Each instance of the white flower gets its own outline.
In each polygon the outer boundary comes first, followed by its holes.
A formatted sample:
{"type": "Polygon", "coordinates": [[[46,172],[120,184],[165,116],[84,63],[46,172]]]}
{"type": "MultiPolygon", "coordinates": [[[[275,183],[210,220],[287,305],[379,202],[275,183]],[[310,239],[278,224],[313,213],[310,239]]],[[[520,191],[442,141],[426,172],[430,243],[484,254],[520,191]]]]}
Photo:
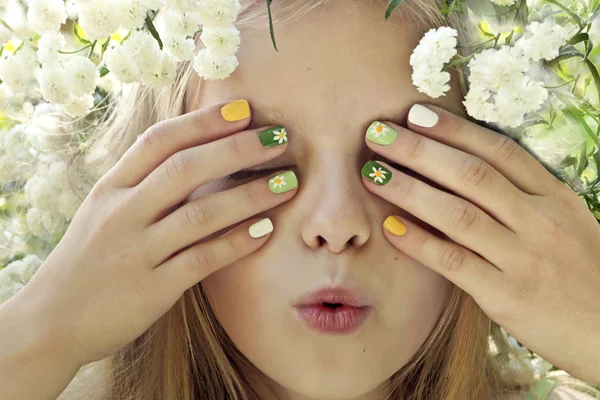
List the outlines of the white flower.
{"type": "Polygon", "coordinates": [[[158,9],[163,5],[161,0],[137,0],[141,5],[149,9],[153,9],[154,10],[158,9]]]}
{"type": "Polygon", "coordinates": [[[412,81],[419,91],[426,94],[431,97],[436,98],[441,96],[451,88],[448,84],[450,80],[450,74],[442,70],[445,64],[451,60],[457,53],[457,41],[456,37],[458,33],[455,29],[443,26],[437,29],[430,29],[423,37],[411,55],[409,62],[413,68],[412,81]]]}
{"type": "Polygon", "coordinates": [[[9,275],[11,280],[19,282],[27,283],[33,276],[38,269],[42,262],[37,256],[33,255],[26,255],[23,259],[12,262],[2,269],[0,273],[3,274],[9,275]]]}
{"type": "Polygon", "coordinates": [[[531,32],[531,37],[521,37],[515,44],[515,46],[522,48],[524,54],[535,62],[543,59],[550,61],[558,56],[560,46],[562,46],[569,35],[569,29],[561,25],[555,23],[553,18],[548,18],[541,23],[536,21],[531,22],[526,28],[531,32]]]}
{"type": "Polygon", "coordinates": [[[516,0],[489,0],[492,2],[498,5],[503,6],[510,6],[515,4],[516,0]]]}
{"type": "Polygon", "coordinates": [[[369,176],[373,178],[374,182],[379,182],[383,183],[384,179],[386,179],[387,170],[385,172],[382,168],[378,168],[372,167],[372,171],[373,171],[369,176]]]}
{"type": "Polygon", "coordinates": [[[231,25],[236,21],[240,8],[239,0],[200,0],[199,5],[199,11],[201,18],[201,23],[203,26],[218,27],[227,27],[231,25]]]}
{"type": "Polygon", "coordinates": [[[68,76],[68,78],[71,82],[72,95],[76,97],[81,97],[89,94],[93,92],[95,88],[95,83],[96,77],[100,75],[95,65],[89,58],[75,55],[70,57],[68,61],[65,65],[65,72],[68,76]]]}
{"type": "Polygon", "coordinates": [[[487,49],[477,54],[469,61],[468,66],[470,72],[469,77],[469,83],[476,85],[481,85],[496,89],[505,84],[509,84],[514,80],[515,76],[519,76],[525,73],[529,66],[528,60],[523,56],[522,49],[508,46],[503,46],[499,49],[487,49]]]}
{"type": "Polygon", "coordinates": [[[197,1],[195,0],[162,0],[164,4],[164,5],[172,7],[175,10],[181,13],[184,13],[188,11],[196,11],[197,5],[196,6],[197,1]]]}
{"type": "Polygon", "coordinates": [[[203,79],[208,79],[215,80],[224,79],[231,75],[239,64],[236,56],[216,56],[206,49],[202,49],[195,58],[194,64],[194,68],[203,79]]]}
{"type": "Polygon", "coordinates": [[[184,35],[173,35],[167,34],[162,36],[162,40],[164,45],[164,49],[172,56],[178,61],[185,61],[190,60],[194,57],[194,53],[195,43],[194,39],[188,38],[184,35]]]}
{"type": "Polygon", "coordinates": [[[65,37],[60,33],[56,32],[50,32],[52,33],[47,33],[42,36],[38,43],[38,49],[37,54],[39,62],[43,64],[51,62],[58,60],[56,59],[62,55],[58,51],[62,50],[66,44],[65,37]]]}
{"type": "Polygon", "coordinates": [[[72,101],[72,85],[68,77],[65,73],[63,68],[59,67],[54,64],[45,64],[39,73],[38,78],[40,84],[40,88],[43,96],[47,101],[57,104],[70,104],[72,101]]]}
{"type": "Polygon", "coordinates": [[[71,104],[63,105],[63,109],[72,117],[81,117],[87,115],[93,106],[94,104],[94,98],[92,94],[88,94],[83,96],[73,98],[73,102],[71,104]]]}
{"type": "Polygon", "coordinates": [[[224,28],[204,27],[201,36],[201,40],[210,52],[217,56],[221,56],[234,55],[237,51],[239,47],[241,39],[240,36],[240,31],[234,26],[229,26],[231,27],[224,28]]]}
{"type": "Polygon", "coordinates": [[[119,45],[108,49],[105,54],[105,60],[106,66],[119,81],[123,83],[131,83],[136,81],[139,75],[137,67],[131,55],[123,45],[119,45]]]}
{"type": "Polygon", "coordinates": [[[25,68],[23,68],[18,57],[14,56],[9,56],[9,57],[0,59],[0,79],[2,79],[4,85],[8,86],[14,93],[22,93],[27,91],[27,85],[32,79],[31,71],[25,68]]]}
{"type": "Polygon", "coordinates": [[[44,213],[40,210],[36,208],[30,208],[27,212],[26,218],[29,229],[32,234],[38,237],[42,237],[47,234],[46,230],[43,225],[42,221],[44,213]]]}
{"type": "Polygon", "coordinates": [[[138,59],[138,67],[142,83],[145,85],[156,88],[160,88],[171,84],[174,82],[176,74],[177,64],[176,60],[165,51],[159,51],[156,53],[150,53],[153,59],[147,58],[145,59],[148,63],[143,66],[140,65],[138,59]]]}
{"type": "Polygon", "coordinates": [[[0,285],[0,304],[1,304],[6,301],[12,297],[21,290],[24,286],[24,285],[18,282],[10,282],[9,284],[5,285],[0,285]]]}
{"type": "Polygon", "coordinates": [[[115,15],[115,11],[113,8],[113,1],[101,0],[88,0],[84,2],[79,1],[79,23],[86,33],[89,39],[93,40],[105,38],[112,34],[119,26],[121,22],[120,17],[121,16],[115,15]]]}
{"type": "Polygon", "coordinates": [[[274,188],[280,189],[284,186],[287,186],[287,182],[285,180],[285,176],[281,175],[278,175],[269,180],[269,182],[272,186],[274,188]]]}
{"type": "Polygon", "coordinates": [[[113,11],[119,18],[119,25],[123,28],[128,30],[143,26],[145,19],[147,10],[137,0],[119,0],[115,1],[113,0],[112,2],[114,10],[113,11]]]}
{"type": "Polygon", "coordinates": [[[375,122],[372,127],[373,132],[374,130],[373,136],[377,138],[382,135],[385,136],[387,132],[391,131],[390,130],[387,126],[379,122],[375,122]]]}
{"type": "Polygon", "coordinates": [[[27,15],[28,22],[32,30],[41,34],[49,31],[53,32],[57,32],[62,24],[66,22],[67,16],[65,9],[65,5],[63,0],[32,0],[29,4],[27,15]]]}
{"type": "Polygon", "coordinates": [[[418,91],[427,94],[429,97],[436,98],[445,94],[450,88],[449,82],[451,78],[449,72],[443,72],[438,69],[426,68],[420,68],[413,71],[412,78],[413,84],[417,87],[418,91]]]}
{"type": "Polygon", "coordinates": [[[278,142],[279,144],[283,144],[283,143],[288,141],[287,136],[287,132],[285,128],[281,128],[281,129],[274,131],[274,136],[273,140],[278,142]]]}

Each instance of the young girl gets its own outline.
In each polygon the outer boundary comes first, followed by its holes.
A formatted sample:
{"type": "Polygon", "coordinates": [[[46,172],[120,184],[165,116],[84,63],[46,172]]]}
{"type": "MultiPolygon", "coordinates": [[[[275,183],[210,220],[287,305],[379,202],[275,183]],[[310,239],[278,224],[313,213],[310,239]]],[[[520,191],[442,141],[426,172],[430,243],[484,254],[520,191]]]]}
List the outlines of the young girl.
{"type": "Polygon", "coordinates": [[[408,57],[426,31],[441,24],[438,1],[408,1],[384,24],[384,4],[367,1],[273,1],[277,53],[271,44],[264,1],[246,1],[237,23],[242,32],[238,69],[227,80],[200,81],[189,62],[180,66],[176,83],[163,91],[135,86],[122,99],[93,146],[110,150],[97,163],[99,181],[77,213],[64,237],[25,288],[0,307],[0,386],[3,399],[229,399],[590,399],[595,390],[579,381],[577,392],[550,378],[539,380],[503,339],[499,324],[536,352],[583,381],[600,384],[600,330],[598,304],[600,228],[583,203],[528,154],[501,135],[467,120],[461,102],[465,93],[461,75],[453,73],[449,94],[434,101],[414,89],[408,57]],[[490,351],[490,333],[500,354],[490,351]]]}

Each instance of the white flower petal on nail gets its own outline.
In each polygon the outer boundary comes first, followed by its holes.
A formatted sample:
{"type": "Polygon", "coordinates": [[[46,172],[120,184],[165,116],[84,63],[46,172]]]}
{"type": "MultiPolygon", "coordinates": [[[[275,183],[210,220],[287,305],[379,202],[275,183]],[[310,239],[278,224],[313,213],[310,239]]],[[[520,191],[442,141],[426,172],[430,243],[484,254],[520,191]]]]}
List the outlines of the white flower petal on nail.
{"type": "Polygon", "coordinates": [[[386,177],[386,173],[388,173],[381,168],[378,168],[372,167],[373,171],[369,176],[373,178],[374,178],[374,182],[383,182],[386,177]]]}
{"type": "Polygon", "coordinates": [[[278,141],[279,144],[281,144],[288,141],[287,136],[287,132],[283,127],[281,130],[275,131],[274,132],[275,135],[273,139],[274,141],[278,141]]]}
{"type": "Polygon", "coordinates": [[[285,182],[285,176],[281,175],[278,175],[270,180],[270,184],[275,188],[277,188],[279,189],[284,186],[287,186],[287,182],[285,182]]]}

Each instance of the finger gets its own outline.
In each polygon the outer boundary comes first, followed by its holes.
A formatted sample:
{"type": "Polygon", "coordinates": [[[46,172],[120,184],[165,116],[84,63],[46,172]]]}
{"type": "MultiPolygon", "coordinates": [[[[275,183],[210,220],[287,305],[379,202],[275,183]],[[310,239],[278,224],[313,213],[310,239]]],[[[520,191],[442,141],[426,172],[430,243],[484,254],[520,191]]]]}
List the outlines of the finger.
{"type": "MultiPolygon", "coordinates": [[[[256,165],[261,164],[284,153],[287,147],[287,141],[276,142],[277,146],[273,147],[265,147],[261,142],[258,133],[266,131],[263,128],[238,133],[203,145],[183,150],[170,157],[137,186],[135,200],[147,213],[151,213],[154,217],[163,216],[165,212],[188,197],[194,191],[199,187],[215,179],[223,177],[231,173],[256,165]]],[[[272,132],[269,137],[274,137],[272,132]]]]}
{"type": "Polygon", "coordinates": [[[515,231],[522,220],[521,210],[528,209],[524,207],[528,196],[515,186],[511,182],[488,163],[477,157],[441,143],[390,122],[382,123],[377,121],[370,126],[365,137],[367,146],[391,161],[401,164],[460,195],[482,209],[509,228],[515,231]]]}
{"type": "Polygon", "coordinates": [[[250,109],[247,100],[238,100],[230,103],[222,103],[193,111],[177,117],[160,122],[147,129],[119,160],[115,166],[107,173],[107,178],[115,187],[131,187],[136,185],[174,153],[193,146],[197,146],[234,133],[246,128],[250,121],[250,109]]]}
{"type": "Polygon", "coordinates": [[[205,196],[187,203],[149,228],[149,234],[152,242],[160,243],[159,253],[153,258],[162,262],[167,256],[216,232],[274,207],[291,199],[296,194],[298,185],[297,177],[292,170],[275,175],[271,178],[264,178],[224,191],[205,196]],[[276,177],[281,180],[281,185],[273,186],[272,180],[276,177]]]}
{"type": "Polygon", "coordinates": [[[434,188],[420,180],[403,173],[382,162],[369,161],[363,168],[362,173],[364,183],[369,190],[408,212],[443,233],[456,242],[479,254],[498,267],[506,258],[506,249],[515,248],[515,234],[479,208],[468,201],[443,191],[434,188]],[[382,182],[377,178],[383,171],[385,177],[382,182]]]}
{"type": "Polygon", "coordinates": [[[533,195],[551,195],[562,185],[540,162],[523,147],[506,135],[488,129],[436,106],[428,104],[424,106],[416,104],[411,108],[408,118],[408,127],[412,130],[455,148],[479,157],[491,165],[524,192],[533,195]]]}
{"type": "Polygon", "coordinates": [[[214,272],[237,261],[260,248],[269,238],[273,229],[272,221],[268,218],[261,220],[255,219],[245,222],[227,233],[210,241],[195,245],[171,258],[155,268],[154,272],[158,285],[168,285],[178,293],[182,293],[207,277],[214,272]]]}
{"type": "Polygon", "coordinates": [[[447,241],[436,236],[406,218],[402,218],[395,216],[391,216],[385,219],[383,226],[386,238],[391,242],[393,246],[425,266],[442,275],[468,293],[476,300],[482,296],[489,295],[498,285],[502,278],[502,272],[483,258],[460,245],[447,241]]]}

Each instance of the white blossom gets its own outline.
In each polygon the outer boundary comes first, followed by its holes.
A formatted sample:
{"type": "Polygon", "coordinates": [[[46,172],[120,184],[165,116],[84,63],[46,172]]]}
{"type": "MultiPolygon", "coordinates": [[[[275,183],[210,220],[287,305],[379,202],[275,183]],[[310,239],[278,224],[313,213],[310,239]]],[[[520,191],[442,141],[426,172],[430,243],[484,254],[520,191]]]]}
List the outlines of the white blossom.
{"type": "Polygon", "coordinates": [[[47,32],[57,32],[62,24],[66,22],[67,16],[65,9],[65,5],[63,0],[33,0],[29,3],[27,17],[31,29],[40,34],[47,32]]]}
{"type": "Polygon", "coordinates": [[[230,76],[239,64],[236,56],[216,56],[206,49],[202,49],[195,58],[194,63],[194,68],[203,79],[221,80],[230,76]]]}
{"type": "Polygon", "coordinates": [[[43,64],[48,63],[53,61],[57,61],[58,57],[62,55],[58,51],[62,50],[66,44],[65,38],[61,33],[55,32],[51,32],[43,35],[42,36],[38,43],[38,49],[37,54],[39,62],[43,64]]]}
{"type": "Polygon", "coordinates": [[[163,4],[167,6],[171,7],[176,11],[182,13],[189,11],[196,11],[197,7],[197,0],[162,0],[163,4]]]}
{"type": "Polygon", "coordinates": [[[113,1],[101,0],[88,0],[84,2],[78,2],[79,8],[79,22],[86,33],[91,40],[106,38],[119,28],[121,22],[120,17],[115,15],[115,11],[113,8],[113,1]]]}
{"type": "Polygon", "coordinates": [[[145,7],[135,0],[120,0],[114,1],[112,1],[114,12],[119,18],[119,23],[122,28],[129,30],[134,28],[141,27],[144,23],[147,11],[145,7]]]}
{"type": "Polygon", "coordinates": [[[236,21],[240,8],[239,0],[199,0],[199,11],[202,26],[221,27],[227,27],[231,25],[236,21]]]}
{"type": "Polygon", "coordinates": [[[185,35],[171,35],[167,34],[162,37],[163,42],[165,50],[178,61],[184,61],[191,60],[194,56],[195,41],[191,38],[187,39],[185,35]]]}
{"type": "Polygon", "coordinates": [[[510,6],[515,4],[516,2],[516,0],[489,0],[492,2],[498,5],[503,6],[510,6]]]}
{"type": "Polygon", "coordinates": [[[136,64],[131,56],[123,45],[119,45],[107,50],[105,54],[105,59],[106,67],[110,70],[113,75],[123,83],[131,83],[137,80],[139,74],[136,64]]]}
{"type": "Polygon", "coordinates": [[[92,94],[89,94],[73,98],[73,102],[62,106],[65,111],[72,117],[80,117],[84,116],[89,113],[94,104],[94,98],[92,94]]]}
{"type": "Polygon", "coordinates": [[[240,31],[233,25],[225,28],[213,27],[204,27],[201,36],[201,40],[210,52],[217,56],[223,56],[234,55],[238,50],[240,43],[240,31]]]}
{"type": "Polygon", "coordinates": [[[80,56],[71,56],[65,66],[65,72],[68,76],[71,83],[72,96],[77,97],[81,97],[90,94],[94,91],[96,77],[100,75],[95,64],[88,58],[80,56]]]}
{"type": "Polygon", "coordinates": [[[526,29],[531,32],[531,36],[521,38],[516,42],[515,46],[520,47],[525,55],[535,61],[543,59],[550,61],[558,56],[560,46],[562,46],[569,35],[569,29],[561,25],[555,23],[552,18],[548,18],[541,23],[536,21],[531,22],[526,29]]]}
{"type": "Polygon", "coordinates": [[[73,87],[69,77],[65,73],[63,68],[54,64],[45,64],[39,73],[38,78],[40,84],[40,88],[43,96],[47,101],[57,104],[69,104],[72,100],[72,89],[73,87]]]}

